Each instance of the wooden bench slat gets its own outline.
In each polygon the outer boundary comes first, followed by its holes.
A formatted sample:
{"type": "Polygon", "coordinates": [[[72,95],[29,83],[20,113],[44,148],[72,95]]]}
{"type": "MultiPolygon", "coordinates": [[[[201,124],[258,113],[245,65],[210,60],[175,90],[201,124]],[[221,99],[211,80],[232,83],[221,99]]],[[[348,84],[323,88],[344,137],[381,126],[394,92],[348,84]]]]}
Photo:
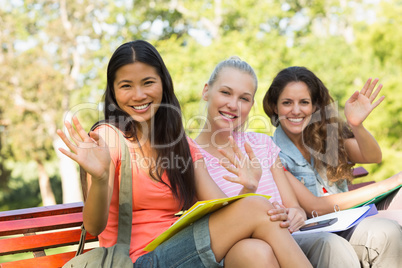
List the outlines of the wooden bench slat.
{"type": "Polygon", "coordinates": [[[19,234],[28,233],[58,229],[65,228],[80,226],[82,223],[82,211],[77,213],[67,214],[61,215],[49,216],[37,218],[8,221],[4,221],[0,222],[0,236],[19,234]]]}
{"type": "Polygon", "coordinates": [[[0,222],[3,221],[16,220],[28,218],[32,218],[48,216],[74,213],[78,212],[82,212],[83,202],[76,202],[74,203],[65,204],[61,204],[50,206],[36,207],[34,208],[20,209],[8,211],[0,211],[0,222]]]}
{"type": "Polygon", "coordinates": [[[366,186],[374,183],[376,182],[374,181],[367,181],[369,182],[364,182],[356,184],[352,184],[348,185],[349,192],[350,191],[366,186]]]}
{"type": "MultiPolygon", "coordinates": [[[[31,258],[21,260],[21,259],[5,263],[0,263],[0,268],[4,268],[11,267],[15,268],[38,267],[61,267],[68,261],[75,256],[75,252],[67,252],[63,247],[70,245],[78,245],[81,232],[80,228],[65,229],[68,228],[82,226],[83,217],[82,213],[83,207],[83,202],[75,202],[77,203],[61,204],[52,206],[4,211],[0,212],[0,256],[11,256],[16,253],[29,252],[33,254],[31,258]],[[45,249],[60,249],[64,253],[57,253],[49,256],[45,256],[45,249]],[[36,233],[44,231],[43,233],[36,233]]],[[[99,239],[87,233],[86,242],[91,242],[96,241],[99,239]]]]}
{"type": "MultiPolygon", "coordinates": [[[[71,230],[49,233],[40,234],[28,236],[2,239],[0,241],[0,247],[1,249],[0,256],[5,255],[25,252],[42,250],[50,248],[65,246],[76,244],[78,244],[80,237],[81,233],[81,229],[74,229],[76,230],[71,230]]],[[[91,235],[87,232],[86,238],[86,242],[97,241],[97,237],[91,235]]]]}
{"type": "MultiPolygon", "coordinates": [[[[74,250],[73,252],[69,252],[52,255],[41,257],[10,262],[0,264],[0,268],[25,268],[29,267],[52,268],[59,268],[61,267],[67,262],[75,256],[76,252],[74,250]]],[[[84,252],[91,250],[91,249],[87,250],[84,250],[84,252]]]]}
{"type": "Polygon", "coordinates": [[[363,177],[368,175],[368,171],[363,167],[356,167],[352,169],[352,174],[354,178],[356,178],[363,177]]]}

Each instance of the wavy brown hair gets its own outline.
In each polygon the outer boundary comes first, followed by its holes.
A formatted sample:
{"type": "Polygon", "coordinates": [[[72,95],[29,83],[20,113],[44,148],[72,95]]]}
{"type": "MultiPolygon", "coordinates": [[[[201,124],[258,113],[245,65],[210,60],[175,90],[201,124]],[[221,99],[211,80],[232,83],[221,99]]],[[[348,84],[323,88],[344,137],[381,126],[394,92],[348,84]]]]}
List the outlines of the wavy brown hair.
{"type": "Polygon", "coordinates": [[[293,66],[282,70],[277,74],[265,95],[263,101],[263,107],[265,112],[268,116],[275,127],[279,126],[280,122],[275,110],[277,106],[279,97],[287,85],[292,82],[302,82],[306,84],[310,93],[312,104],[317,110],[312,116],[309,123],[302,132],[302,141],[305,147],[311,154],[314,160],[314,168],[319,171],[325,168],[328,180],[332,182],[339,183],[346,179],[350,181],[353,178],[351,169],[353,165],[349,161],[345,147],[345,140],[354,137],[352,132],[344,120],[339,117],[333,98],[330,95],[328,90],[320,79],[312,72],[304,67],[293,66]]]}

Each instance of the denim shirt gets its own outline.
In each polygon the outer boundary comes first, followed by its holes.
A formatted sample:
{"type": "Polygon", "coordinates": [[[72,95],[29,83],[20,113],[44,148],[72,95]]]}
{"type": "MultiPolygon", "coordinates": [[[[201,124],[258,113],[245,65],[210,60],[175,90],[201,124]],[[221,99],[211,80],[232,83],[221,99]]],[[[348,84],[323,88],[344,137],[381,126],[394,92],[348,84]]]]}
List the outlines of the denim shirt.
{"type": "Polygon", "coordinates": [[[312,157],[311,160],[311,164],[306,160],[298,149],[288,137],[281,127],[280,124],[276,130],[273,137],[273,141],[281,148],[279,155],[282,163],[287,170],[291,173],[300,181],[316,196],[320,196],[323,194],[320,190],[321,187],[325,187],[329,194],[333,194],[348,191],[347,184],[346,180],[339,185],[333,183],[329,184],[325,172],[321,172],[321,176],[319,173],[314,167],[314,162],[312,157]]]}

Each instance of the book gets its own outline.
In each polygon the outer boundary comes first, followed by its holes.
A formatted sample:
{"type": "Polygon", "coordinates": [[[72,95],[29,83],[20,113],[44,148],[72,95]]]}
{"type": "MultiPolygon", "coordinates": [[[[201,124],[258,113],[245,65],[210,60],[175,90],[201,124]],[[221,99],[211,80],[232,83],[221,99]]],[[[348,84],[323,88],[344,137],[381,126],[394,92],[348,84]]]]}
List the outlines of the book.
{"type": "Polygon", "coordinates": [[[370,204],[376,204],[391,194],[398,190],[399,190],[400,187],[402,187],[402,185],[399,185],[389,190],[388,191],[377,196],[371,199],[353,207],[354,208],[360,207],[363,206],[370,204]]]}
{"type": "Polygon", "coordinates": [[[170,238],[184,228],[193,223],[207,214],[215,211],[233,202],[245,197],[250,196],[261,196],[269,199],[270,196],[252,193],[244,194],[232,197],[216,199],[209,200],[203,201],[198,201],[181,216],[178,219],[171,227],[161,234],[150,243],[143,249],[146,251],[151,251],[155,249],[159,245],[170,238]]]}
{"type": "Polygon", "coordinates": [[[362,221],[366,217],[374,215],[378,213],[375,204],[369,204],[369,205],[356,208],[347,209],[347,210],[338,211],[309,219],[305,221],[305,224],[311,224],[309,223],[319,222],[330,219],[337,219],[333,224],[319,228],[303,231],[299,230],[291,235],[297,235],[310,233],[323,232],[337,232],[346,230],[356,225],[362,221]]]}

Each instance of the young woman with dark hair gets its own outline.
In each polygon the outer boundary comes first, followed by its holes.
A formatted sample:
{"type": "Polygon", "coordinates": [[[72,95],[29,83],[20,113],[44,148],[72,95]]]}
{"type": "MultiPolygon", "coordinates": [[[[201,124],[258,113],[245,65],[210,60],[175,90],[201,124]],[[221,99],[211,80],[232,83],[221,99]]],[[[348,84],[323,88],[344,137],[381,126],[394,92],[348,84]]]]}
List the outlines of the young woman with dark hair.
{"type": "MultiPolygon", "coordinates": [[[[246,197],[202,218],[175,235],[150,252],[143,251],[144,247],[176,221],[175,213],[193,204],[195,200],[205,200],[226,197],[209,176],[195,147],[184,135],[179,104],[174,94],[172,81],[164,63],[156,49],[147,42],[139,40],[123,44],[113,53],[108,66],[105,99],[105,121],[116,126],[125,135],[125,141],[130,150],[133,180],[133,205],[130,255],[135,267],[224,267],[257,267],[312,267],[286,229],[280,227],[281,218],[286,214],[279,214],[277,221],[272,221],[267,214],[274,206],[264,197],[246,197]],[[189,159],[197,165],[192,164],[186,169],[177,165],[177,157],[185,161],[189,159]],[[175,159],[162,165],[160,161],[170,157],[170,151],[175,159]]],[[[73,118],[75,130],[68,121],[65,125],[74,142],[70,141],[62,131],[57,132],[71,151],[59,149],[66,155],[78,163],[88,174],[88,189],[83,214],[84,225],[88,232],[99,237],[99,245],[108,247],[114,245],[117,239],[119,174],[120,156],[119,136],[112,127],[98,123],[88,135],[81,126],[77,118],[73,118]]]]}

